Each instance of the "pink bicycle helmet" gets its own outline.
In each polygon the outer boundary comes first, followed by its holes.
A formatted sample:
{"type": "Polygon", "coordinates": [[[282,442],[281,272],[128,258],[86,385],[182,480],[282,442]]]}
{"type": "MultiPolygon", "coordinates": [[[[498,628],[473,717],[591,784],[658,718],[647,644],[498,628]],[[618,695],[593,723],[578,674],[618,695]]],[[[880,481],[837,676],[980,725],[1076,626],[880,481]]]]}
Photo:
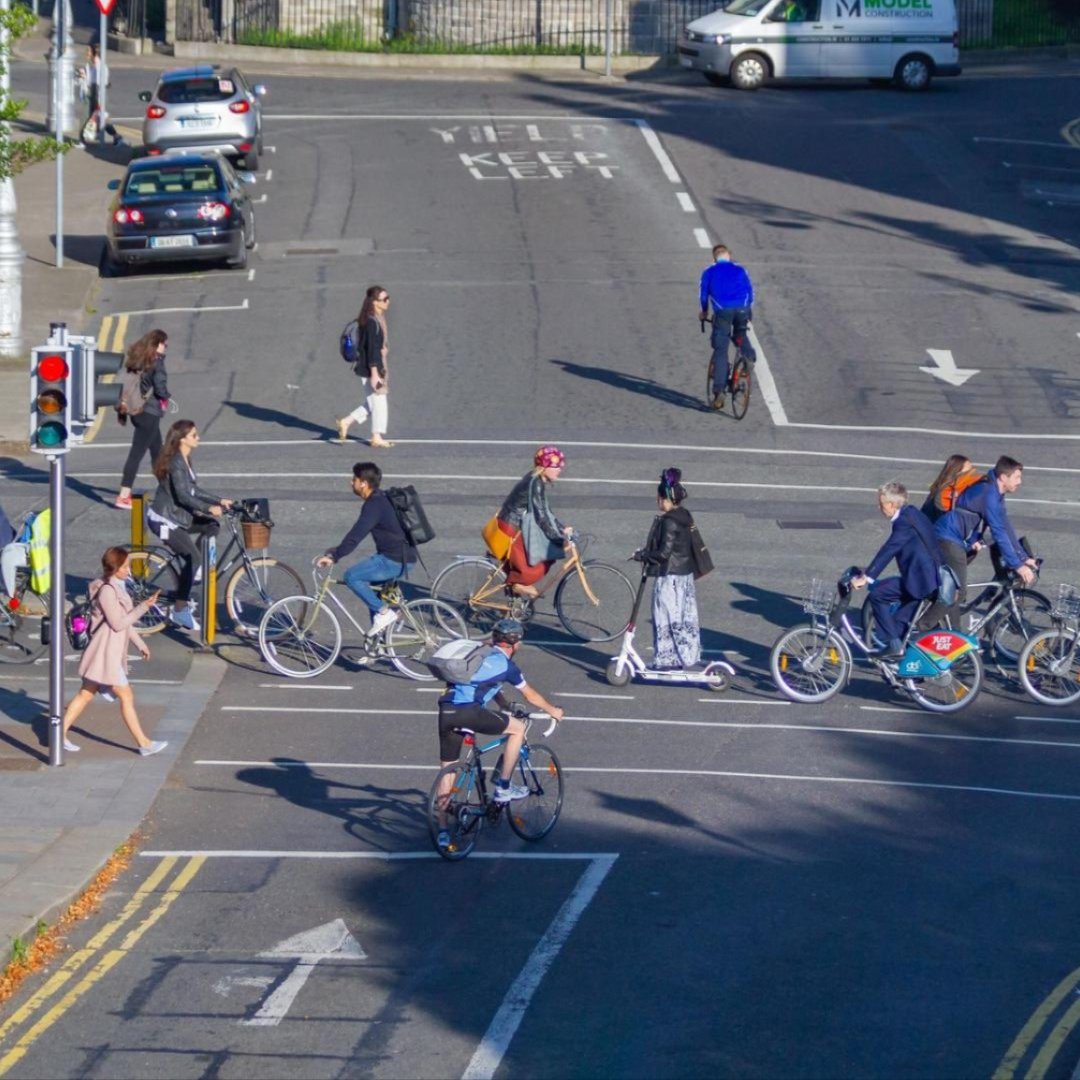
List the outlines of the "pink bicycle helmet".
{"type": "Polygon", "coordinates": [[[565,456],[561,450],[556,446],[552,445],[546,445],[538,449],[534,455],[534,465],[543,468],[555,468],[564,466],[565,462],[565,456]]]}

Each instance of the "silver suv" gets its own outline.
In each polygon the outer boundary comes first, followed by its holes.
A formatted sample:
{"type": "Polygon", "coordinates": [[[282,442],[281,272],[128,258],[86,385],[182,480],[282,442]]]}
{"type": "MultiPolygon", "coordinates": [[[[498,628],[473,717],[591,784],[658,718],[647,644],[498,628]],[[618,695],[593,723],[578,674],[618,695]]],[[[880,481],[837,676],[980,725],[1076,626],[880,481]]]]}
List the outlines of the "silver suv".
{"type": "Polygon", "coordinates": [[[216,150],[238,162],[249,171],[257,171],[262,147],[262,120],[260,99],[266,94],[266,88],[260,84],[251,85],[239,69],[203,65],[163,72],[153,93],[144,90],[138,96],[147,106],[143,127],[143,143],[148,154],[154,155],[173,150],[200,152],[216,150]]]}

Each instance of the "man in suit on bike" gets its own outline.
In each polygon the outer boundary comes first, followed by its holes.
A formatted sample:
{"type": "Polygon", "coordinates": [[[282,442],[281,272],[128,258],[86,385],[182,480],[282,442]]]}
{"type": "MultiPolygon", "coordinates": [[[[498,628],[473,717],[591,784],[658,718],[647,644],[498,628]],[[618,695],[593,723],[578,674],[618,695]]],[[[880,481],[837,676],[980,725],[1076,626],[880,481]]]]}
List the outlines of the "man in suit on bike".
{"type": "Polygon", "coordinates": [[[933,526],[921,511],[907,504],[907,489],[897,481],[891,481],[878,488],[878,509],[893,523],[890,535],[864,572],[852,579],[851,584],[857,589],[869,584],[872,609],[881,636],[887,643],[881,655],[887,658],[898,658],[903,655],[902,640],[920,601],[938,589],[941,558],[933,526]],[[901,576],[882,579],[880,575],[894,558],[901,576]]]}

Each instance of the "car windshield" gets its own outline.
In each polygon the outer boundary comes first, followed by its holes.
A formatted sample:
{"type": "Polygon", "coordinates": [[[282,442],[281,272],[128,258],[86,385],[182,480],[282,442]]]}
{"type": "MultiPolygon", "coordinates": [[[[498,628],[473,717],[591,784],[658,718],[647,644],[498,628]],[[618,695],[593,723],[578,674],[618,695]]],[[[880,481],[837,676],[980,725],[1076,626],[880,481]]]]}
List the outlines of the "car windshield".
{"type": "Polygon", "coordinates": [[[133,172],[128,176],[124,191],[124,195],[147,196],[167,194],[199,193],[210,194],[219,192],[224,188],[218,171],[212,164],[183,167],[163,167],[159,169],[144,169],[133,172]]]}
{"type": "Polygon", "coordinates": [[[728,14],[732,14],[748,16],[757,16],[773,0],[732,0],[732,2],[726,5],[723,10],[728,14]]]}
{"type": "Polygon", "coordinates": [[[158,99],[167,104],[190,104],[225,101],[235,95],[236,89],[234,81],[228,78],[214,76],[164,82],[158,87],[157,94],[158,99]]]}

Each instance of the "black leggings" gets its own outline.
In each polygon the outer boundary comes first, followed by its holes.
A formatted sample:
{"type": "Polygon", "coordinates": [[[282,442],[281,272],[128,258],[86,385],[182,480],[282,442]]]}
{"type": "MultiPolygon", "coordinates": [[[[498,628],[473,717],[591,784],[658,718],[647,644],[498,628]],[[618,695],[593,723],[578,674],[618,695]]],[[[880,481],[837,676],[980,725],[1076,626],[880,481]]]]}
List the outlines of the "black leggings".
{"type": "Polygon", "coordinates": [[[205,537],[218,535],[220,523],[214,518],[197,518],[193,524],[186,529],[174,529],[169,531],[165,544],[175,553],[181,557],[182,563],[176,599],[185,602],[189,600],[194,576],[196,560],[201,560],[201,544],[205,537]]]}
{"type": "Polygon", "coordinates": [[[122,474],[122,487],[131,489],[144,456],[149,449],[152,466],[162,449],[162,438],[160,430],[161,417],[144,411],[129,418],[133,426],[132,443],[122,474]]]}

